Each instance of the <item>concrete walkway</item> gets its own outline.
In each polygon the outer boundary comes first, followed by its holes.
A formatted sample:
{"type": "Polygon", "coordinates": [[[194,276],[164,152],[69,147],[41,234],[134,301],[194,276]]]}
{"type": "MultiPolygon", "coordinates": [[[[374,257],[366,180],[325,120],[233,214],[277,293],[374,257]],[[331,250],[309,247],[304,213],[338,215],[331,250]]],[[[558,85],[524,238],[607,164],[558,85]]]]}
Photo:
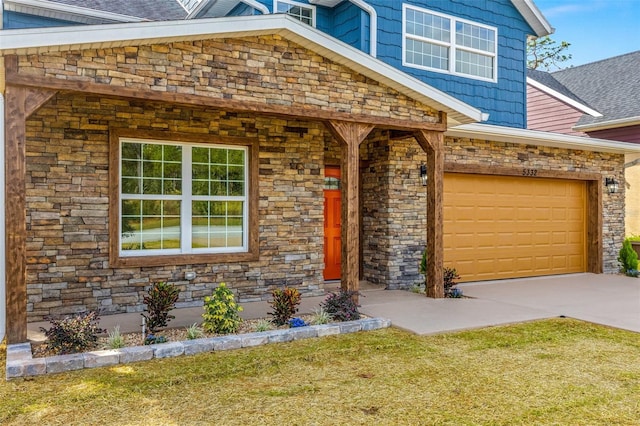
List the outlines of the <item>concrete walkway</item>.
{"type": "MultiPolygon", "coordinates": [[[[385,290],[380,287],[363,284],[360,300],[362,313],[372,317],[383,317],[391,320],[394,326],[419,334],[430,334],[564,316],[633,331],[640,332],[640,279],[617,275],[576,274],[546,277],[506,280],[465,284],[460,285],[467,299],[430,299],[421,294],[397,290],[385,290]]],[[[141,331],[141,313],[101,316],[100,327],[110,330],[119,323],[122,332],[141,331]]],[[[202,307],[177,309],[171,312],[177,317],[169,323],[173,327],[185,327],[196,322],[201,323],[202,307]]],[[[242,318],[265,318],[271,307],[266,302],[243,303],[242,318]]],[[[304,297],[299,313],[311,313],[325,297],[304,297]]],[[[28,337],[33,340],[44,339],[39,327],[49,328],[49,322],[29,323],[28,337]]],[[[337,282],[327,286],[329,290],[337,289],[337,282]]]]}

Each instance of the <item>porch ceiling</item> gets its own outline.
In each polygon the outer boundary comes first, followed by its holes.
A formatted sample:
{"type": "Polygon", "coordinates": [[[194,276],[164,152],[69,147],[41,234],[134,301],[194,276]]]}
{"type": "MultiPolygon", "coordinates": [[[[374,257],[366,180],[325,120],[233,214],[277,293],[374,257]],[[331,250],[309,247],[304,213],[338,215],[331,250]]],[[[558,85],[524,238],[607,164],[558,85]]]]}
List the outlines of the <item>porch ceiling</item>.
{"type": "Polygon", "coordinates": [[[233,38],[264,35],[278,35],[387,86],[413,99],[447,114],[448,126],[484,121],[484,115],[481,111],[402,72],[328,35],[285,15],[262,15],[248,19],[241,17],[208,19],[193,21],[171,21],[75,27],[63,27],[32,30],[9,30],[2,33],[1,55],[32,54],[78,49],[107,48],[203,39],[233,38]]]}

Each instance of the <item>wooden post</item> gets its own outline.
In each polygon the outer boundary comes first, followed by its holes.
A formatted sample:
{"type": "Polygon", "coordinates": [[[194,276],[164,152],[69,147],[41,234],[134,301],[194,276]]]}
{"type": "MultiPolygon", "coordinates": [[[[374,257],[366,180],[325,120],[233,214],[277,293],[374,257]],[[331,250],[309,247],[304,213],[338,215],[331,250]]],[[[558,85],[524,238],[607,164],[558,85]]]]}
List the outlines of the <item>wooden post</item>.
{"type": "Polygon", "coordinates": [[[8,344],[27,342],[27,310],[26,271],[26,207],[25,186],[26,164],[26,133],[25,128],[26,110],[26,89],[9,86],[6,88],[5,123],[5,220],[6,236],[5,246],[6,254],[5,258],[6,288],[6,338],[8,344]]]}
{"type": "Polygon", "coordinates": [[[444,258],[443,229],[443,191],[444,169],[444,136],[443,132],[425,131],[417,131],[414,135],[418,143],[427,154],[427,174],[428,178],[427,185],[427,229],[426,234],[427,268],[426,275],[427,279],[426,292],[427,297],[438,298],[444,298],[443,266],[444,258]]]}
{"type": "Polygon", "coordinates": [[[359,145],[373,129],[374,125],[334,121],[329,121],[326,125],[341,145],[342,206],[341,219],[341,289],[348,291],[359,291],[359,286],[360,245],[359,232],[360,227],[359,218],[359,145]]]}

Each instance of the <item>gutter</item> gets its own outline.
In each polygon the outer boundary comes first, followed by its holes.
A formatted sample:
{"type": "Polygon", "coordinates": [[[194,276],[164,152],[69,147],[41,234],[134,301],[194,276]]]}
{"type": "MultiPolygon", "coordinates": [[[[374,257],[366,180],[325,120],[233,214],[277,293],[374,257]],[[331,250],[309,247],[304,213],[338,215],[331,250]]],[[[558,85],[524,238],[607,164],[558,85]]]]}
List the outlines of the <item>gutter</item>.
{"type": "Polygon", "coordinates": [[[571,129],[578,131],[585,132],[611,129],[631,126],[640,125],[640,116],[636,116],[619,119],[609,120],[596,123],[575,126],[571,129]]]}
{"type": "Polygon", "coordinates": [[[618,154],[635,153],[640,153],[640,144],[613,141],[609,140],[548,132],[491,125],[472,123],[449,128],[445,133],[446,136],[474,139],[485,139],[493,141],[526,145],[534,145],[585,151],[614,153],[618,154]]]}

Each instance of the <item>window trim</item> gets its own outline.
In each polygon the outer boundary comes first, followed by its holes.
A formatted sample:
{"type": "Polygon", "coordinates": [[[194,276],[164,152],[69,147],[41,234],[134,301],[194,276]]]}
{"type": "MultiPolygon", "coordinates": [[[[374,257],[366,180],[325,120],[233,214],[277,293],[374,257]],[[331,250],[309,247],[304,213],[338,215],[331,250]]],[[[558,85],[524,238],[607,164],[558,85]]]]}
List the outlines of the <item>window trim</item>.
{"type": "Polygon", "coordinates": [[[255,260],[259,259],[258,222],[258,173],[259,144],[257,139],[252,138],[230,137],[128,129],[110,129],[109,172],[109,262],[111,267],[133,267],[148,266],[181,265],[201,263],[220,263],[255,260]],[[120,155],[121,139],[130,139],[144,141],[183,144],[199,144],[237,146],[247,147],[247,227],[247,250],[242,252],[191,253],[169,254],[121,255],[120,246],[120,223],[121,219],[120,210],[120,167],[121,159],[120,155]]]}
{"type": "MultiPolygon", "coordinates": [[[[273,0],[273,9],[274,13],[282,13],[278,11],[278,4],[283,3],[281,4],[286,4],[292,6],[302,7],[303,8],[310,9],[312,13],[312,22],[311,26],[315,28],[316,26],[316,17],[317,13],[315,5],[302,3],[298,2],[294,0],[273,0]]],[[[286,14],[296,19],[293,15],[286,14]]],[[[306,24],[306,23],[298,19],[302,23],[306,24]]]]}
{"type": "Polygon", "coordinates": [[[472,21],[454,16],[407,4],[403,4],[402,19],[402,65],[411,68],[421,69],[433,72],[458,76],[483,81],[497,83],[498,79],[498,28],[492,26],[472,21]],[[451,24],[451,39],[449,42],[427,39],[407,33],[407,11],[409,9],[423,13],[441,17],[449,20],[451,24]],[[406,44],[408,38],[420,41],[425,41],[437,45],[449,48],[449,67],[447,70],[418,65],[408,62],[406,58],[407,49],[406,44]],[[494,38],[495,52],[489,52],[468,47],[457,45],[456,40],[457,31],[456,28],[458,22],[472,25],[494,31],[494,38]],[[478,54],[492,58],[494,67],[493,78],[488,78],[456,71],[456,51],[458,50],[478,54]]]}

